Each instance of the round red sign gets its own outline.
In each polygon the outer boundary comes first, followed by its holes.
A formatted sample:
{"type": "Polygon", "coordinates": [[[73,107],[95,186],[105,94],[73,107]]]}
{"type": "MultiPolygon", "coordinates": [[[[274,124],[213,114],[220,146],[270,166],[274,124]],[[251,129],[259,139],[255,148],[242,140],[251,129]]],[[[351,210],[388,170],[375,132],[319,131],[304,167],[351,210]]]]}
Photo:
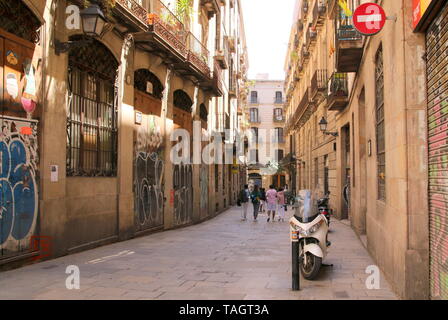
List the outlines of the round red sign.
{"type": "Polygon", "coordinates": [[[374,3],[365,3],[358,7],[355,11],[353,15],[353,20],[355,28],[361,33],[368,36],[376,34],[381,31],[385,24],[386,20],[386,13],[382,7],[374,3]]]}

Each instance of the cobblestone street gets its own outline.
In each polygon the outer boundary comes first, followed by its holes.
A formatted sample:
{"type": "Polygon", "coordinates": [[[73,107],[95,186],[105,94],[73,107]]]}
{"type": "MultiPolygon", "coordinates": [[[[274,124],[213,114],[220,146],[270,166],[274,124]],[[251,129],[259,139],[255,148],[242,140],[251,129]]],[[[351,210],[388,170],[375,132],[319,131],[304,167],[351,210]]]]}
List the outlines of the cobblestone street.
{"type": "Polygon", "coordinates": [[[240,300],[277,299],[281,300],[308,299],[396,299],[385,279],[381,277],[381,290],[367,290],[365,284],[366,277],[365,268],[374,263],[352,230],[342,222],[333,221],[329,238],[334,243],[326,262],[335,266],[324,268],[316,281],[302,281],[302,292],[291,292],[291,272],[289,232],[288,222],[266,223],[266,215],[261,215],[258,222],[249,221],[241,222],[238,208],[232,208],[214,219],[201,224],[181,229],[151,235],[32,265],[18,269],[0,273],[0,299],[185,299],[192,300],[201,299],[240,300]],[[66,290],[66,267],[70,265],[77,265],[81,269],[81,290],[66,290]]]}

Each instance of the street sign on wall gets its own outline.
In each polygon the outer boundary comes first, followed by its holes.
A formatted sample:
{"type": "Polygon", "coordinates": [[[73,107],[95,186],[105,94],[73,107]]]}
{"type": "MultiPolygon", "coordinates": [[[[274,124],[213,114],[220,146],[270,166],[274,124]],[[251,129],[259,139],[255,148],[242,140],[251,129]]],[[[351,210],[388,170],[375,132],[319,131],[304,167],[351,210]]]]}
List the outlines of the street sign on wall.
{"type": "Polygon", "coordinates": [[[386,20],[386,15],[384,9],[380,6],[374,3],[367,3],[358,7],[355,11],[353,15],[353,22],[355,27],[358,31],[364,35],[369,36],[374,35],[381,31],[385,24],[386,20]]]}

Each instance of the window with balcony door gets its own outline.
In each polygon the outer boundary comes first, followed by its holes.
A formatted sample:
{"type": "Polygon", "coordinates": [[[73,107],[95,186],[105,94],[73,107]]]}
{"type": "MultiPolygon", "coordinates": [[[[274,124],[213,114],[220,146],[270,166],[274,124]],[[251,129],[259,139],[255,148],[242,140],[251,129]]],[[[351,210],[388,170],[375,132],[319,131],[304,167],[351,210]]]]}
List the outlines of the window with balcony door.
{"type": "Polygon", "coordinates": [[[275,121],[282,121],[283,119],[283,109],[281,108],[278,108],[274,109],[274,117],[275,121]]]}
{"type": "Polygon", "coordinates": [[[251,91],[251,103],[255,104],[258,103],[258,92],[256,91],[251,91]]]}
{"type": "Polygon", "coordinates": [[[252,129],[251,127],[253,138],[253,142],[256,143],[258,142],[258,129],[257,127],[253,127],[252,129]]]}
{"type": "Polygon", "coordinates": [[[254,123],[258,123],[259,122],[259,118],[258,109],[254,108],[251,108],[250,111],[250,122],[254,123]]]}
{"type": "Polygon", "coordinates": [[[277,143],[283,143],[284,141],[284,135],[283,128],[275,128],[274,142],[277,143]]]}
{"type": "Polygon", "coordinates": [[[385,139],[385,130],[384,107],[384,80],[383,57],[383,51],[381,46],[376,54],[375,73],[375,79],[376,83],[375,88],[376,122],[377,158],[377,181],[378,199],[381,200],[386,201],[386,162],[385,139]]]}
{"type": "Polygon", "coordinates": [[[280,161],[283,160],[284,156],[284,150],[280,149],[277,149],[275,155],[276,158],[275,159],[276,161],[280,161]]]}
{"type": "Polygon", "coordinates": [[[281,103],[283,102],[282,93],[283,92],[277,91],[275,95],[275,103],[281,103]]]}

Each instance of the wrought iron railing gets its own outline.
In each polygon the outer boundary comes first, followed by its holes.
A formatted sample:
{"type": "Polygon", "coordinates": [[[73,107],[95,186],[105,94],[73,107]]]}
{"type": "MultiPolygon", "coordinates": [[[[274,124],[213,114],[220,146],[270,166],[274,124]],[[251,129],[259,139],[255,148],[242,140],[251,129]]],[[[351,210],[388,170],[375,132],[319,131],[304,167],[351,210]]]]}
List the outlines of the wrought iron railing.
{"type": "Polygon", "coordinates": [[[351,25],[339,25],[338,29],[337,30],[337,40],[340,41],[357,41],[362,40],[362,35],[356,30],[354,26],[350,24],[351,25]]]}
{"type": "Polygon", "coordinates": [[[328,96],[331,97],[348,97],[349,95],[348,84],[348,74],[346,73],[333,73],[328,82],[328,96]]]}
{"type": "Polygon", "coordinates": [[[203,74],[208,76],[210,75],[209,60],[209,52],[207,48],[190,32],[187,35],[187,45],[189,52],[188,58],[189,62],[196,66],[203,74]]]}
{"type": "Polygon", "coordinates": [[[142,23],[146,24],[147,22],[147,17],[148,13],[146,9],[140,4],[137,1],[133,0],[117,0],[115,1],[133,15],[139,19],[142,23]]]}
{"type": "Polygon", "coordinates": [[[328,79],[327,70],[316,70],[311,80],[311,95],[314,96],[317,92],[322,91],[324,91],[327,87],[328,79]]]}
{"type": "Polygon", "coordinates": [[[153,0],[153,6],[151,9],[151,13],[148,14],[148,20],[149,30],[155,33],[184,57],[186,58],[188,53],[186,45],[186,37],[187,33],[182,22],[177,17],[174,13],[159,0],[153,0]]]}
{"type": "Polygon", "coordinates": [[[325,12],[326,14],[327,5],[326,1],[322,0],[316,0],[314,5],[313,12],[313,22],[314,26],[322,17],[323,19],[325,12]]]}

